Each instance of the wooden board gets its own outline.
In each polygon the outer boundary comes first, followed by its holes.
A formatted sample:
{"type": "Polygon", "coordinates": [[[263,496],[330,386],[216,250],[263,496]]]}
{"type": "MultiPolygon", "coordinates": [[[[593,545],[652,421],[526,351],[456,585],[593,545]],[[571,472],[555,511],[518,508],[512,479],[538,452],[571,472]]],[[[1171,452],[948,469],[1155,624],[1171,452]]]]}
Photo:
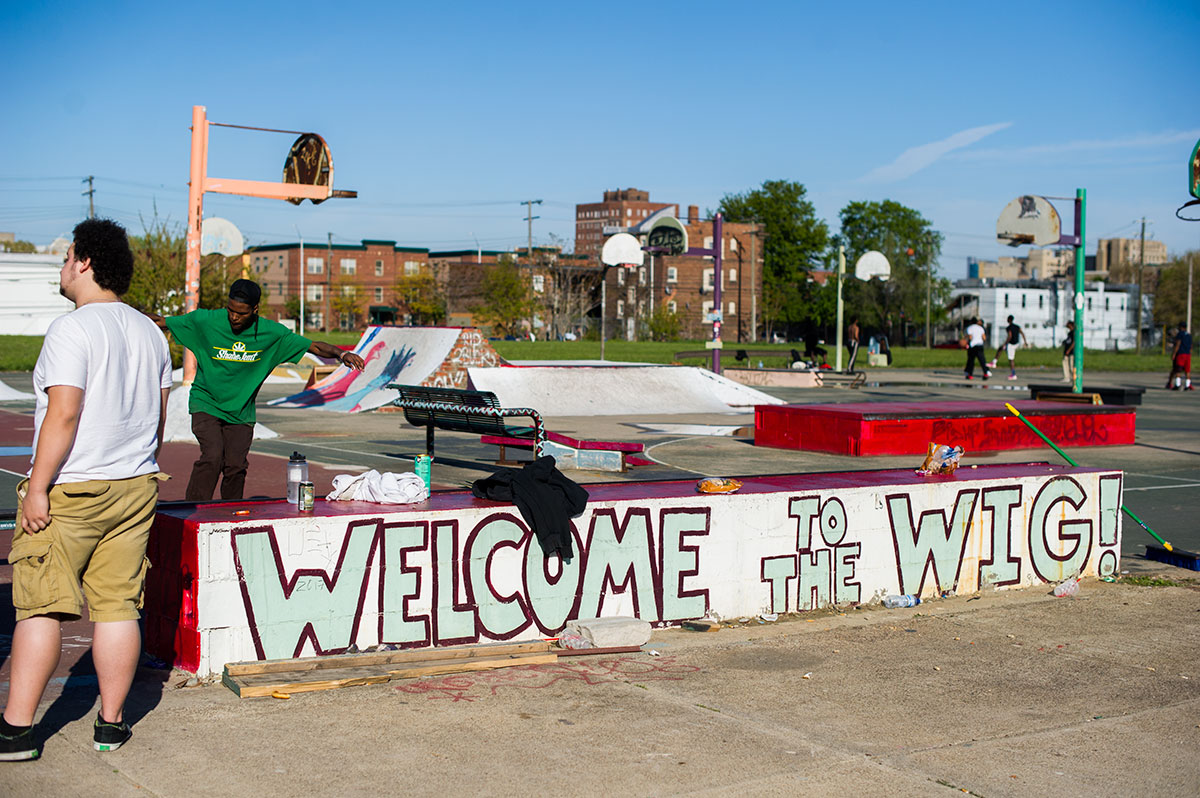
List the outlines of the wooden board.
{"type": "MultiPolygon", "coordinates": [[[[288,694],[384,683],[394,679],[415,678],[529,665],[549,664],[557,661],[557,653],[547,651],[546,653],[513,653],[508,655],[465,657],[434,659],[404,663],[344,664],[340,667],[291,671],[276,671],[237,675],[231,674],[227,668],[221,681],[241,698],[269,696],[276,692],[288,694]]],[[[425,652],[435,657],[443,652],[425,652]]]]}
{"type": "Polygon", "coordinates": [[[293,672],[379,665],[465,658],[496,657],[518,654],[544,653],[550,650],[550,644],[545,641],[531,641],[522,643],[447,647],[435,649],[412,649],[395,651],[362,653],[300,658],[291,658],[233,663],[225,665],[225,673],[231,676],[239,676],[272,673],[293,672]]]}

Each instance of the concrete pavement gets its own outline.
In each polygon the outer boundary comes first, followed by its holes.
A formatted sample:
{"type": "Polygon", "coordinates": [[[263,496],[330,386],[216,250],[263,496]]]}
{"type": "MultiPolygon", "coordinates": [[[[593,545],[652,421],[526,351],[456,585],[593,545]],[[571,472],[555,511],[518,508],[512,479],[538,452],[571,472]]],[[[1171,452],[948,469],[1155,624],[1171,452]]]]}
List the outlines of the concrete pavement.
{"type": "MultiPolygon", "coordinates": [[[[45,755],[41,761],[0,766],[0,795],[199,795],[328,793],[342,795],[515,795],[543,789],[574,794],[727,795],[1019,795],[1196,794],[1200,783],[1200,582],[1198,574],[1140,559],[1146,536],[1126,520],[1122,566],[1132,579],[1173,581],[1173,586],[1085,582],[1077,599],[1056,599],[1040,588],[937,600],[909,610],[858,609],[790,615],[771,625],[752,619],[712,634],[657,629],[646,654],[564,660],[557,664],[268,699],[240,700],[219,684],[187,687],[184,675],[143,667],[128,709],[136,737],[122,750],[104,756],[91,749],[91,723],[97,699],[89,658],[76,656],[44,709],[45,755]]],[[[1177,546],[1200,550],[1200,398],[1159,390],[1160,374],[1089,375],[1089,379],[1151,387],[1138,414],[1138,445],[1070,450],[1082,464],[1126,470],[1126,504],[1177,546]]],[[[856,458],[755,447],[746,439],[645,432],[637,423],[753,425],[750,414],[696,416],[551,418],[547,428],[589,436],[644,441],[656,464],[624,475],[580,473],[578,481],[901,467],[915,466],[910,458],[856,458]]],[[[283,437],[254,443],[257,451],[285,455],[297,447],[335,473],[341,465],[407,471],[425,436],[395,413],[345,416],[264,409],[261,419],[283,437]]],[[[882,372],[861,390],[827,388],[776,392],[789,402],[1010,398],[1018,394],[927,372],[882,372]]],[[[439,432],[434,482],[456,488],[490,471],[479,439],[439,432]]],[[[966,457],[988,463],[1058,459],[1046,449],[966,457]]],[[[82,649],[90,642],[83,632],[70,642],[82,649]]]]}

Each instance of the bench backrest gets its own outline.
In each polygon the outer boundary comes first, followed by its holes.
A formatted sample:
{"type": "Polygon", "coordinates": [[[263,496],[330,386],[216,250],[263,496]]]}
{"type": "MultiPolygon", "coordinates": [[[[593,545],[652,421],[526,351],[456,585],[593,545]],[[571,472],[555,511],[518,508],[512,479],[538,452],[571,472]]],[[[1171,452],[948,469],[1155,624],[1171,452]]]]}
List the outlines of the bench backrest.
{"type": "MultiPolygon", "coordinates": [[[[412,425],[471,433],[501,435],[510,433],[502,417],[495,416],[457,414],[452,408],[441,410],[416,409],[402,406],[406,420],[412,425]]],[[[401,401],[439,402],[462,407],[491,408],[500,409],[500,403],[493,392],[417,386],[395,385],[401,401]]]]}

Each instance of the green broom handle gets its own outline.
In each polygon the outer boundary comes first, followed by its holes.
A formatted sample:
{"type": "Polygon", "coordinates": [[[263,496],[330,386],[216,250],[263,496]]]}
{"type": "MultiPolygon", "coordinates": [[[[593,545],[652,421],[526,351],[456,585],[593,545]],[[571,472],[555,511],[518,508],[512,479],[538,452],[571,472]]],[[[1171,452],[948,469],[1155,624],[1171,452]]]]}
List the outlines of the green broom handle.
{"type": "MultiPolygon", "coordinates": [[[[1069,463],[1073,466],[1080,467],[1077,463],[1026,418],[1010,403],[1005,402],[1005,406],[1011,412],[1069,463]]],[[[1167,551],[1173,551],[1172,545],[1161,537],[1144,522],[1122,504],[1120,509],[1130,517],[1148,533],[1162,544],[1167,551]]]]}

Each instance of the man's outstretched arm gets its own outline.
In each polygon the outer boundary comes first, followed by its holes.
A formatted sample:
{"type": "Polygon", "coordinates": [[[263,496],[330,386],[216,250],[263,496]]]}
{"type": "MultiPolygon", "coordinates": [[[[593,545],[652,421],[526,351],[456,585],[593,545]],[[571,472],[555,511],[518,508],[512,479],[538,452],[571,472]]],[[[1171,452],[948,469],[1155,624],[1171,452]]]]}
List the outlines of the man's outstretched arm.
{"type": "Polygon", "coordinates": [[[365,361],[358,355],[352,352],[346,351],[326,342],[318,341],[312,341],[308,351],[321,357],[337,359],[341,364],[362,371],[365,366],[365,361]]]}

